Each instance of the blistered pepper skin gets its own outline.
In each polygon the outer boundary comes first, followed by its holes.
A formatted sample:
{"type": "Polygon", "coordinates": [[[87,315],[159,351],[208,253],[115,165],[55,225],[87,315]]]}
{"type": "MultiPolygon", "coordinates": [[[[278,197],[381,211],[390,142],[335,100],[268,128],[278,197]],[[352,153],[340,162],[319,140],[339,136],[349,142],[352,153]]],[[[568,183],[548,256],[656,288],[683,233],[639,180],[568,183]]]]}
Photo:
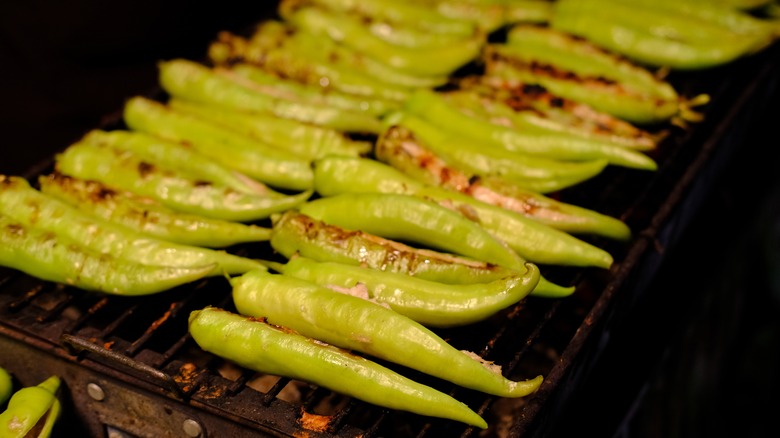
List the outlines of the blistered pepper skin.
{"type": "Polygon", "coordinates": [[[136,231],[92,216],[53,197],[44,194],[30,186],[24,179],[16,177],[0,177],[0,212],[27,227],[34,227],[73,240],[96,252],[139,264],[185,268],[196,268],[206,265],[218,265],[219,269],[212,273],[216,276],[222,272],[236,274],[263,267],[259,262],[223,251],[178,244],[144,236],[136,231]]]}
{"type": "Polygon", "coordinates": [[[180,244],[213,248],[220,248],[242,243],[268,241],[272,230],[257,225],[209,218],[202,216],[183,213],[168,208],[157,202],[126,191],[114,190],[96,180],[89,181],[55,173],[39,177],[38,181],[41,192],[103,219],[136,230],[148,236],[180,244]]]}
{"type": "Polygon", "coordinates": [[[128,261],[94,251],[73,240],[31,227],[27,227],[0,213],[0,265],[15,269],[40,279],[77,287],[81,289],[119,295],[132,296],[154,294],[216,274],[216,264],[190,268],[146,265],[128,261]]]}
{"type": "Polygon", "coordinates": [[[416,242],[421,245],[514,269],[521,269],[524,262],[511,248],[479,226],[462,215],[439,205],[411,195],[372,193],[346,193],[339,195],[317,199],[301,205],[298,210],[304,214],[347,229],[361,230],[390,239],[416,242]]]}
{"type": "Polygon", "coordinates": [[[87,180],[96,180],[113,188],[131,192],[154,199],[175,210],[217,219],[244,222],[248,222],[267,218],[271,215],[294,207],[306,201],[313,192],[309,190],[287,196],[267,195],[263,196],[251,195],[226,187],[195,180],[179,173],[153,164],[128,152],[81,142],[77,142],[56,156],[55,170],[63,174],[87,180]]]}
{"type": "Polygon", "coordinates": [[[283,275],[257,270],[232,278],[233,299],[239,313],[249,316],[266,318],[268,322],[289,328],[301,334],[339,347],[361,352],[441,378],[462,386],[505,397],[523,397],[535,391],[542,382],[542,376],[519,382],[510,380],[464,352],[459,351],[428,329],[406,317],[384,307],[350,295],[341,294],[310,282],[283,275]]]}
{"type": "Polygon", "coordinates": [[[424,249],[414,248],[407,245],[358,230],[349,230],[320,221],[296,211],[291,210],[275,217],[270,244],[275,251],[289,259],[298,254],[320,261],[328,261],[367,267],[390,272],[399,272],[425,279],[450,284],[466,284],[492,281],[518,273],[516,270],[476,260],[424,249]]]}
{"type": "Polygon", "coordinates": [[[289,118],[342,131],[366,133],[376,132],[382,126],[377,118],[369,114],[321,105],[317,105],[302,101],[283,99],[260,92],[217,73],[204,65],[182,59],[175,59],[161,63],[159,80],[162,87],[172,96],[198,102],[215,104],[220,106],[238,109],[266,112],[285,118],[289,118]]]}
{"type": "MultiPolygon", "coordinates": [[[[614,260],[607,252],[558,229],[554,225],[534,220],[517,212],[476,198],[489,196],[489,188],[476,185],[463,188],[467,194],[441,188],[426,186],[379,162],[367,159],[351,159],[344,157],[329,157],[315,162],[315,189],[324,196],[332,196],[347,193],[363,192],[370,193],[403,193],[430,200],[462,213],[505,242],[522,257],[534,263],[585,266],[609,267],[614,260]]],[[[582,211],[562,205],[544,204],[541,198],[535,197],[527,201],[531,211],[537,208],[549,210],[534,212],[541,216],[545,215],[552,223],[557,215],[572,228],[599,230],[604,234],[624,240],[631,234],[627,226],[618,220],[587,211],[582,211]],[[565,214],[573,215],[566,219],[565,214]]],[[[508,196],[501,199],[509,203],[508,196]]],[[[518,205],[522,199],[516,198],[518,205]]]]}
{"type": "Polygon", "coordinates": [[[346,264],[327,262],[319,262],[303,257],[294,257],[285,264],[271,267],[283,274],[332,288],[336,286],[334,290],[357,294],[365,292],[365,296],[355,295],[387,306],[397,312],[427,327],[457,327],[481,321],[521,300],[535,288],[539,278],[539,270],[535,265],[526,264],[526,271],[487,283],[453,285],[430,281],[399,273],[388,272],[346,264]]]}

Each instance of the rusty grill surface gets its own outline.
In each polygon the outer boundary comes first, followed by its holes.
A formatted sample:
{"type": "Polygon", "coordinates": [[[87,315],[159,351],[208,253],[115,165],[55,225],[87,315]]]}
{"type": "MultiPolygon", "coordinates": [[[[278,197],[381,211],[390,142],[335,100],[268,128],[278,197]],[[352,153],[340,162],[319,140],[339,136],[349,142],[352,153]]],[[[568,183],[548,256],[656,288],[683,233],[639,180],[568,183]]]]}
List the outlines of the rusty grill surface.
{"type": "MultiPolygon", "coordinates": [[[[419,373],[386,364],[412,378],[453,395],[483,415],[492,427],[486,433],[455,423],[379,408],[309,384],[255,373],[234,366],[199,349],[186,332],[189,313],[208,304],[233,310],[229,287],[225,279],[210,279],[153,296],[129,298],[97,294],[40,281],[12,270],[0,268],[0,347],[18,371],[35,381],[54,373],[64,376],[66,407],[74,412],[76,420],[90,436],[108,436],[108,429],[131,436],[385,436],[539,436],[552,429],[556,416],[596,356],[594,346],[618,313],[628,310],[643,274],[651,273],[667,242],[660,234],[715,153],[726,147],[737,147],[740,129],[747,129],[753,111],[759,111],[774,92],[778,69],[778,52],[777,48],[714,71],[669,77],[682,95],[710,94],[712,102],[704,108],[705,121],[685,130],[674,128],[654,156],[660,165],[657,173],[610,168],[597,178],[560,194],[560,199],[622,218],[635,233],[631,243],[624,244],[593,238],[592,242],[610,251],[617,261],[611,270],[548,268],[542,270],[550,280],[578,285],[575,295],[562,300],[527,299],[481,323],[462,328],[436,331],[458,348],[473,351],[503,367],[506,376],[519,380],[543,373],[545,381],[537,393],[522,400],[507,400],[460,388],[419,373]]],[[[267,256],[271,250],[267,245],[233,247],[244,256],[267,256]]],[[[50,169],[51,158],[26,174],[30,179],[50,169]]]]}

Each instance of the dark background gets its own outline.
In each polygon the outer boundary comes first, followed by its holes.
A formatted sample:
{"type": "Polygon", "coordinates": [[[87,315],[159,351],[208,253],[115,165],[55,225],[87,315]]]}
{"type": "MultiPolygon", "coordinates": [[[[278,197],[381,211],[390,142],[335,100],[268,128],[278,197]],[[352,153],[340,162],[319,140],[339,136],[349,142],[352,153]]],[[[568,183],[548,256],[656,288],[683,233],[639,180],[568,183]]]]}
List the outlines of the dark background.
{"type": "Polygon", "coordinates": [[[96,127],[104,117],[121,109],[124,99],[135,94],[147,92],[155,87],[157,61],[174,57],[203,59],[208,44],[220,30],[231,29],[243,30],[260,18],[272,13],[277,2],[243,2],[237,1],[205,2],[178,0],[115,2],[80,0],[63,2],[35,0],[30,1],[10,0],[0,2],[0,99],[0,173],[16,174],[80,137],[86,130],[96,127]]]}
{"type": "MultiPolygon", "coordinates": [[[[761,113],[737,154],[714,180],[698,214],[652,286],[655,293],[637,306],[641,309],[612,340],[602,362],[567,418],[569,432],[597,436],[689,437],[694,436],[780,436],[777,418],[780,360],[780,143],[777,139],[780,111],[771,107],[761,113]]],[[[0,173],[19,174],[63,148],[122,107],[125,98],[155,88],[157,61],[174,57],[203,58],[207,45],[221,29],[244,29],[271,12],[277,2],[190,2],[181,0],[120,2],[68,1],[2,1],[0,21],[0,173]]]]}

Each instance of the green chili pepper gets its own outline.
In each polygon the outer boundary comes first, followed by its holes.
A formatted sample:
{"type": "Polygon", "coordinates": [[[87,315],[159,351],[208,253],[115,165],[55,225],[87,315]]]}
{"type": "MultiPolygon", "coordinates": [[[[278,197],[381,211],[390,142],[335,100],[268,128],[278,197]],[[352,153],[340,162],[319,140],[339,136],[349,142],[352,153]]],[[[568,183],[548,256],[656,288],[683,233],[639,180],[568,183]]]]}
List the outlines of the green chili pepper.
{"type": "MultiPolygon", "coordinates": [[[[474,215],[479,216],[495,209],[483,205],[487,204],[506,209],[553,228],[570,233],[596,234],[619,240],[627,240],[632,232],[622,221],[575,205],[565,203],[531,192],[520,190],[510,190],[506,187],[493,187],[483,181],[472,181],[461,191],[466,196],[426,185],[383,163],[365,158],[333,157],[325,157],[314,162],[314,188],[321,196],[331,196],[348,192],[375,192],[409,194],[425,197],[445,205],[462,205],[455,208],[462,210],[472,210],[474,215]]],[[[513,222],[505,215],[503,221],[513,222]]]]}
{"type": "Polygon", "coordinates": [[[607,49],[644,64],[682,70],[698,70],[724,64],[762,49],[772,41],[773,37],[769,32],[750,35],[735,33],[724,27],[708,26],[705,22],[688,19],[678,11],[660,11],[651,7],[640,8],[638,4],[623,8],[619,2],[567,1],[556,2],[550,23],[554,28],[586,38],[607,49]],[[701,40],[699,36],[709,32],[709,38],[701,40]],[[593,14],[595,10],[599,10],[598,15],[593,14]],[[660,35],[656,29],[665,32],[660,35]]]}
{"type": "Polygon", "coordinates": [[[11,396],[13,392],[13,380],[9,372],[0,366],[0,407],[2,407],[5,403],[11,396]]]}
{"type": "Polygon", "coordinates": [[[456,136],[418,117],[397,113],[387,120],[390,125],[374,145],[374,154],[378,159],[395,167],[404,169],[405,173],[414,174],[416,178],[434,185],[463,186],[468,184],[457,180],[454,175],[444,174],[437,169],[441,167],[450,168],[463,175],[465,181],[477,176],[495,176],[530,190],[541,193],[555,192],[578,184],[599,174],[608,164],[606,159],[577,162],[559,161],[511,151],[498,147],[490,147],[475,138],[456,136]]]}
{"type": "Polygon", "coordinates": [[[216,248],[229,246],[240,243],[266,241],[270,239],[271,230],[260,226],[207,218],[202,216],[183,213],[170,209],[155,201],[126,191],[114,190],[97,181],[83,180],[56,173],[39,177],[38,181],[42,192],[98,217],[140,232],[148,236],[181,244],[216,248]]]}
{"type": "Polygon", "coordinates": [[[408,241],[506,267],[517,269],[523,267],[523,260],[502,241],[494,237],[485,230],[459,213],[411,195],[372,193],[347,193],[318,199],[302,204],[299,208],[299,212],[331,224],[354,230],[361,230],[390,239],[408,241]]]}
{"type": "Polygon", "coordinates": [[[543,157],[561,160],[583,160],[606,159],[612,164],[639,169],[654,170],[658,167],[651,158],[637,151],[606,143],[559,134],[541,134],[525,133],[511,126],[504,126],[479,118],[467,115],[450,104],[441,96],[429,90],[417,90],[407,101],[405,106],[406,110],[456,134],[481,139],[487,144],[503,147],[508,150],[543,157]]]}
{"type": "Polygon", "coordinates": [[[189,144],[194,149],[226,167],[234,169],[262,182],[273,186],[291,190],[304,190],[309,188],[311,183],[311,172],[308,161],[290,152],[233,131],[210,122],[172,109],[166,105],[141,97],[134,97],[127,101],[124,108],[124,121],[133,130],[155,135],[171,141],[189,144]]]}
{"type": "Polygon", "coordinates": [[[215,273],[217,266],[214,264],[191,268],[149,265],[132,262],[92,250],[71,239],[46,231],[31,227],[27,227],[0,213],[0,265],[19,270],[27,274],[43,280],[64,284],[87,290],[127,296],[147,295],[157,293],[204,278],[215,273]]]}
{"type": "MultiPolygon", "coordinates": [[[[280,96],[289,96],[294,99],[303,99],[320,104],[333,106],[347,110],[367,113],[378,117],[400,108],[400,104],[396,101],[374,97],[356,95],[343,92],[336,89],[329,89],[319,84],[306,84],[288,79],[283,79],[278,75],[263,69],[259,66],[245,63],[239,63],[229,67],[226,71],[250,80],[270,93],[277,92],[280,96]]],[[[216,68],[217,72],[225,71],[224,69],[216,68]]]]}
{"type": "Polygon", "coordinates": [[[374,60],[326,40],[301,33],[288,34],[288,28],[282,23],[271,20],[260,25],[255,35],[271,32],[274,43],[264,43],[262,37],[249,40],[224,32],[220,33],[217,40],[209,46],[209,58],[217,65],[232,65],[238,63],[253,65],[278,75],[312,86],[321,87],[326,90],[334,89],[346,93],[364,97],[377,98],[400,102],[408,96],[409,87],[432,87],[446,83],[447,78],[421,78],[403,74],[374,60]],[[278,28],[282,28],[281,37],[273,37],[280,32],[278,28]]]}
{"type": "Polygon", "coordinates": [[[450,254],[424,249],[411,247],[405,244],[370,234],[360,230],[349,230],[317,220],[294,210],[290,210],[272,218],[274,220],[271,241],[273,249],[289,259],[297,254],[320,261],[329,261],[369,267],[375,269],[393,272],[400,272],[426,279],[451,284],[463,284],[494,281],[517,272],[517,270],[450,254]]]}
{"type": "Polygon", "coordinates": [[[446,76],[477,58],[484,41],[482,35],[438,47],[411,47],[391,44],[378,37],[358,18],[351,15],[309,6],[296,7],[295,1],[284,0],[280,5],[280,13],[285,20],[297,29],[331,39],[410,75],[423,76],[446,76]]]}
{"type": "Polygon", "coordinates": [[[425,5],[413,2],[400,2],[389,0],[310,0],[310,2],[337,11],[360,16],[373,21],[386,21],[392,23],[401,23],[417,27],[430,33],[467,36],[473,35],[476,31],[476,25],[472,20],[446,17],[432,8],[425,5]]]}
{"type": "Polygon", "coordinates": [[[305,336],[320,340],[339,347],[361,352],[420,371],[465,387],[504,397],[522,397],[534,392],[542,382],[542,375],[519,383],[505,378],[498,368],[456,349],[430,330],[406,317],[384,307],[353,296],[338,293],[312,283],[283,275],[257,270],[232,278],[233,299],[239,313],[250,316],[267,318],[268,322],[290,328],[305,336]]]}
{"type": "Polygon", "coordinates": [[[193,246],[176,244],[158,239],[147,237],[136,231],[90,215],[53,197],[46,195],[31,187],[24,179],[17,177],[0,177],[0,212],[25,226],[38,228],[59,235],[64,236],[100,253],[107,254],[132,262],[152,265],[182,267],[196,267],[218,263],[219,269],[214,271],[214,275],[225,273],[241,273],[264,266],[257,261],[227,253],[193,246]]]}
{"type": "MultiPolygon", "coordinates": [[[[376,3],[367,7],[357,6],[353,0],[285,0],[280,5],[280,13],[284,19],[295,10],[303,8],[313,8],[326,11],[331,15],[335,15],[342,20],[348,20],[353,26],[360,26],[359,34],[369,34],[391,45],[414,48],[423,50],[460,44],[477,35],[473,30],[464,34],[430,31],[425,24],[420,23],[420,17],[406,16],[402,19],[388,19],[389,15],[397,18],[410,11],[390,13],[378,12],[376,3]]],[[[436,22],[446,18],[429,9],[418,8],[414,11],[423,10],[433,14],[436,22]]]]}
{"type": "Polygon", "coordinates": [[[596,109],[635,123],[649,124],[667,121],[678,114],[685,103],[669,83],[655,76],[645,68],[616,55],[591,41],[576,38],[569,34],[556,28],[546,28],[520,25],[512,28],[508,33],[506,44],[492,44],[485,52],[487,75],[521,80],[529,84],[540,84],[555,95],[586,103],[596,109]]]}
{"type": "Polygon", "coordinates": [[[311,196],[311,190],[288,196],[257,196],[239,192],[232,189],[193,179],[173,171],[142,160],[128,152],[81,142],[69,146],[65,151],[57,155],[55,165],[57,172],[82,179],[98,181],[112,188],[128,191],[154,199],[175,210],[217,219],[236,221],[251,221],[268,218],[271,214],[295,207],[311,196]]]}
{"type": "Polygon", "coordinates": [[[365,155],[371,150],[371,143],[364,141],[357,141],[347,138],[342,132],[275,116],[261,113],[226,109],[207,104],[202,104],[176,99],[172,99],[168,104],[173,110],[216,123],[222,126],[287,151],[304,160],[311,160],[329,154],[356,156],[365,155]]]}
{"type": "MultiPolygon", "coordinates": [[[[643,133],[629,137],[622,136],[615,132],[609,131],[609,124],[583,124],[581,118],[574,114],[569,114],[565,121],[549,117],[529,105],[523,108],[524,103],[522,99],[502,101],[494,97],[465,90],[455,90],[442,94],[446,99],[454,105],[479,117],[490,120],[496,123],[508,123],[526,132],[543,134],[548,133],[564,134],[572,136],[640,150],[652,150],[656,146],[654,141],[648,145],[647,140],[652,141],[650,135],[643,133]]],[[[634,127],[634,132],[640,131],[634,127]]],[[[509,99],[516,98],[512,95],[509,99]]]]}
{"type": "Polygon", "coordinates": [[[483,320],[521,300],[535,288],[539,279],[539,270],[534,264],[526,264],[524,272],[487,283],[453,285],[430,281],[399,273],[387,272],[346,264],[330,262],[319,262],[303,257],[294,257],[285,264],[271,264],[270,267],[285,275],[305,280],[381,304],[423,325],[433,327],[452,327],[466,325],[483,320]]]}
{"type": "Polygon", "coordinates": [[[269,112],[280,117],[297,120],[349,132],[376,132],[382,127],[377,118],[368,114],[305,102],[283,99],[263,93],[261,89],[253,88],[250,81],[237,82],[234,78],[219,74],[204,65],[181,58],[159,63],[159,81],[164,90],[174,97],[238,109],[269,112]]]}
{"type": "MultiPolygon", "coordinates": [[[[564,265],[610,267],[614,259],[607,252],[550,226],[512,211],[465,194],[434,187],[404,185],[402,180],[393,185],[383,181],[379,184],[374,184],[378,177],[363,177],[373,170],[380,177],[392,178],[390,171],[376,170],[378,166],[366,161],[354,163],[339,161],[335,158],[317,162],[315,168],[317,191],[326,196],[336,196],[348,193],[389,193],[408,194],[432,201],[457,212],[476,223],[488,232],[506,243],[523,258],[535,263],[564,265]],[[360,174],[337,172],[346,169],[365,171],[360,174]]],[[[620,221],[592,212],[582,211],[572,208],[561,208],[567,213],[580,216],[579,223],[589,221],[604,234],[624,239],[630,236],[630,230],[620,221]]],[[[554,205],[548,202],[548,215],[555,217],[554,205]]],[[[483,197],[486,190],[479,188],[473,189],[483,197]]],[[[567,218],[569,223],[577,224],[577,217],[567,218]]]]}
{"type": "Polygon", "coordinates": [[[189,331],[196,343],[204,350],[251,370],[306,381],[385,408],[401,410],[418,414],[455,420],[486,429],[488,424],[467,406],[445,394],[411,380],[374,362],[346,351],[300,335],[290,330],[271,325],[260,319],[250,318],[212,307],[191,312],[189,319],[189,331]]]}
{"type": "Polygon", "coordinates": [[[667,134],[663,131],[652,133],[605,112],[599,111],[589,105],[555,95],[539,85],[527,84],[517,80],[485,75],[473,75],[462,79],[458,83],[459,89],[495,101],[500,102],[516,111],[516,116],[523,119],[517,122],[537,126],[542,128],[569,132],[577,135],[601,139],[609,142],[643,151],[656,149],[657,145],[667,134]]]}
{"type": "MultiPolygon", "coordinates": [[[[358,230],[349,230],[320,221],[295,211],[288,211],[274,218],[271,245],[273,249],[290,260],[297,254],[319,261],[357,265],[383,271],[402,273],[427,280],[449,284],[466,284],[490,282],[522,273],[522,269],[509,268],[466,257],[413,247],[358,230]]],[[[535,296],[552,298],[570,296],[576,288],[562,286],[552,283],[541,276],[538,284],[531,294],[535,296]]]]}
{"type": "Polygon", "coordinates": [[[51,436],[54,425],[60,415],[61,405],[56,395],[60,385],[60,377],[52,376],[35,386],[25,387],[14,393],[9,401],[7,409],[0,416],[0,436],[10,438],[25,438],[29,437],[44,438],[51,436]]]}
{"type": "Polygon", "coordinates": [[[137,131],[116,130],[112,131],[92,130],[83,137],[81,141],[129,151],[146,160],[186,173],[197,179],[208,181],[250,194],[265,195],[282,195],[273,191],[263,184],[234,170],[218,164],[214,160],[190,147],[137,131]]]}
{"type": "Polygon", "coordinates": [[[456,0],[425,0],[418,3],[434,8],[437,12],[444,16],[451,18],[472,21],[487,34],[497,30],[503,25],[508,17],[504,5],[497,2],[467,2],[456,0]]]}

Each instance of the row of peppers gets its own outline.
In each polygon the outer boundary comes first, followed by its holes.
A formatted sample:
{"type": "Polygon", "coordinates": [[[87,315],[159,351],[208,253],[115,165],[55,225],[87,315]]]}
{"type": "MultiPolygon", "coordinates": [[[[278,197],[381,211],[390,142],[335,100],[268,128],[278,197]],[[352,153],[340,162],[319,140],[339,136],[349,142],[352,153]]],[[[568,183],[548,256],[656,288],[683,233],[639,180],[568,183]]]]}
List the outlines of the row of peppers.
{"type": "Polygon", "coordinates": [[[127,100],[123,119],[128,129],[94,130],[57,156],[54,173],[40,177],[35,186],[18,177],[0,176],[0,263],[45,279],[105,293],[136,295],[158,293],[207,277],[230,277],[236,313],[209,307],[190,314],[190,333],[201,348],[256,371],[302,379],[381,406],[487,427],[487,422],[463,403],[365,358],[374,356],[469,388],[503,397],[522,397],[538,389],[542,376],[519,382],[504,377],[499,367],[451,346],[430,329],[472,324],[531,296],[564,297],[575,289],[545,280],[536,264],[607,268],[614,262],[609,253],[574,236],[589,233],[625,242],[631,231],[617,219],[545,196],[592,178],[609,165],[652,171],[657,167],[651,156],[668,124],[697,121],[693,106],[706,102],[706,96],[682,97],[666,82],[616,52],[650,66],[655,62],[621,46],[598,46],[579,37],[576,25],[609,10],[610,26],[629,28],[657,47],[668,39],[690,43],[687,53],[714,52],[692,37],[706,30],[726,57],[654,60],[671,69],[706,68],[759,50],[775,38],[774,23],[714,5],[692,9],[689,2],[639,1],[633,6],[652,9],[641,24],[607,0],[580,2],[441,1],[407,2],[327,0],[282,0],[278,20],[262,22],[248,39],[224,32],[208,49],[211,66],[180,59],[160,63],[160,81],[168,102],[137,97],[127,100]],[[238,256],[224,249],[237,244],[266,241],[285,261],[238,256]],[[642,25],[672,15],[687,32],[649,36],[642,25]],[[715,38],[731,38],[734,31],[743,34],[739,51],[715,38]],[[484,74],[458,74],[459,68],[481,62],[484,74]],[[507,31],[504,42],[488,42],[500,29],[507,31]]]}

